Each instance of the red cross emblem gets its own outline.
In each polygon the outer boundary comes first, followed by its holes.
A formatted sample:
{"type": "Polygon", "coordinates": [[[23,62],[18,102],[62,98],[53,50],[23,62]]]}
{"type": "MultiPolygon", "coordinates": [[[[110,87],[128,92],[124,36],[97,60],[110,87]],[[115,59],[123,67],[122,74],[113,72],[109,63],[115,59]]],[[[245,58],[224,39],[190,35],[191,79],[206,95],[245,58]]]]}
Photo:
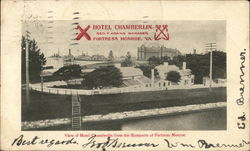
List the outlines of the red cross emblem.
{"type": "Polygon", "coordinates": [[[154,35],[154,39],[157,40],[164,39],[165,40],[169,40],[168,25],[161,25],[163,26],[159,25],[156,25],[156,31],[154,35]]]}
{"type": "Polygon", "coordinates": [[[91,40],[91,38],[87,32],[87,31],[90,27],[90,25],[89,25],[84,29],[82,29],[78,24],[77,28],[81,31],[80,32],[76,38],[76,40],[80,40],[83,36],[88,40],[91,40]]]}

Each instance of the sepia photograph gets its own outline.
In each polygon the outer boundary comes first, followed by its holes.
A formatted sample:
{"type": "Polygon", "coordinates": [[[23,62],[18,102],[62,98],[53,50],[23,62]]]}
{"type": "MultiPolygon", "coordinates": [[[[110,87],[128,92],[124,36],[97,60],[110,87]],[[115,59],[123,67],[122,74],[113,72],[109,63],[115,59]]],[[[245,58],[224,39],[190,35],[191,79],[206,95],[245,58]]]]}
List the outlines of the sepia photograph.
{"type": "Polygon", "coordinates": [[[227,82],[226,21],[220,20],[189,20],[181,21],[133,20],[119,21],[113,20],[107,21],[90,21],[82,20],[80,16],[81,12],[72,12],[72,20],[53,20],[54,11],[47,11],[47,20],[22,21],[21,54],[21,131],[40,131],[49,130],[53,131],[90,130],[116,130],[120,131],[137,130],[227,130],[227,82]]]}

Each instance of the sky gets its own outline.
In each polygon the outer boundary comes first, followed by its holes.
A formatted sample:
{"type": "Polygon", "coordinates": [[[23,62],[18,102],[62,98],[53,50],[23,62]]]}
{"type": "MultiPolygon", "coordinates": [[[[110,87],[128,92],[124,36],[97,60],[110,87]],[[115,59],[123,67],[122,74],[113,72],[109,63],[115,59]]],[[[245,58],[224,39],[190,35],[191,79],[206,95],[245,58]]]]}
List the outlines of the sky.
{"type": "MultiPolygon", "coordinates": [[[[86,40],[84,37],[77,41],[80,45],[74,46],[70,45],[76,42],[71,39],[76,38],[76,33],[80,33],[79,29],[73,30],[77,25],[72,25],[73,21],[71,20],[36,20],[34,21],[29,21],[23,22],[22,27],[22,35],[25,35],[25,31],[28,30],[31,34],[31,38],[36,40],[41,51],[47,56],[51,55],[58,52],[62,55],[68,54],[68,50],[71,49],[73,55],[80,55],[82,52],[86,54],[87,52],[89,55],[100,54],[106,56],[108,56],[109,51],[112,50],[115,56],[120,56],[125,55],[129,50],[132,56],[136,57],[137,53],[137,47],[140,47],[143,43],[147,46],[158,46],[163,45],[168,48],[176,48],[183,54],[192,53],[194,48],[199,53],[205,53],[205,44],[211,42],[216,43],[216,48],[221,51],[225,51],[226,37],[226,22],[217,20],[211,21],[167,21],[169,20],[161,21],[125,21],[123,20],[119,21],[115,20],[105,21],[90,21],[78,20],[79,25],[84,29],[89,24],[91,28],[86,32],[92,37],[100,37],[100,35],[96,35],[97,31],[92,29],[92,25],[110,25],[114,28],[114,25],[153,25],[154,28],[151,30],[129,30],[132,31],[137,31],[144,32],[148,31],[150,36],[152,37],[156,30],[155,25],[157,24],[164,25],[168,25],[169,40],[163,40],[163,39],[156,41],[157,40],[148,41],[144,40],[138,41],[93,41],[93,39],[90,41],[86,40]]],[[[100,32],[106,32],[109,30],[100,30],[100,32]]],[[[113,29],[110,31],[116,32],[117,30],[113,29]]]]}

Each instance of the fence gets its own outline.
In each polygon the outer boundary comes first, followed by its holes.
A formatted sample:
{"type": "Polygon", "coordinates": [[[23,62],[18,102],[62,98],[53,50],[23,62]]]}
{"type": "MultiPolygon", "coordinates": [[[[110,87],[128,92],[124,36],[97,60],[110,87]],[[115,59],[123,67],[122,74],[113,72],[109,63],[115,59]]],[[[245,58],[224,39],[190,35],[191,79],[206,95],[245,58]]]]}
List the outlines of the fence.
{"type": "MultiPolygon", "coordinates": [[[[190,89],[205,88],[209,88],[209,86],[205,86],[201,84],[197,85],[193,85],[189,86],[178,85],[168,86],[167,88],[163,87],[140,87],[136,88],[132,87],[112,88],[108,89],[97,89],[91,90],[73,89],[55,88],[51,88],[48,86],[52,86],[55,84],[53,83],[45,83],[43,88],[43,92],[41,89],[41,85],[40,83],[38,84],[31,84],[30,86],[31,90],[39,91],[45,93],[53,94],[68,95],[76,94],[81,95],[88,95],[107,94],[115,94],[132,92],[136,92],[155,91],[165,90],[184,89],[190,89]]],[[[213,84],[212,87],[224,87],[227,85],[223,84],[213,84]]]]}
{"type": "Polygon", "coordinates": [[[44,87],[42,92],[41,87],[40,85],[39,87],[37,86],[32,85],[31,84],[30,89],[33,90],[45,93],[53,94],[68,95],[76,94],[83,95],[90,95],[92,94],[92,90],[86,90],[70,89],[56,88],[52,88],[44,87]]]}
{"type": "Polygon", "coordinates": [[[30,89],[33,90],[45,93],[53,94],[68,95],[76,94],[81,95],[89,95],[106,94],[116,94],[120,93],[137,92],[151,91],[155,91],[164,90],[161,88],[132,88],[128,87],[124,88],[120,88],[102,89],[90,90],[72,89],[56,88],[52,88],[44,87],[42,92],[41,87],[42,86],[30,85],[30,89]]]}

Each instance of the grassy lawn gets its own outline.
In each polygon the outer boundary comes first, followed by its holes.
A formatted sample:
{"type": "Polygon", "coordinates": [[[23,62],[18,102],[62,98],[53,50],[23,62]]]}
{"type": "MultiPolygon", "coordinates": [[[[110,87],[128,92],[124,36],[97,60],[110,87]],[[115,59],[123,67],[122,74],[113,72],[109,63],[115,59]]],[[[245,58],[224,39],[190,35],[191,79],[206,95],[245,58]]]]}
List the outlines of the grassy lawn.
{"type": "Polygon", "coordinates": [[[25,91],[22,91],[22,121],[38,120],[43,119],[59,118],[70,117],[71,115],[71,96],[60,95],[48,94],[42,94],[38,92],[32,91],[30,93],[30,103],[29,107],[25,106],[25,99],[26,101],[25,91]]]}
{"type": "MultiPolygon", "coordinates": [[[[104,114],[115,112],[128,111],[144,109],[157,108],[167,107],[174,106],[181,106],[191,104],[198,104],[218,102],[226,101],[226,88],[214,88],[212,92],[207,89],[180,90],[157,91],[153,92],[141,92],[133,93],[115,94],[105,95],[85,96],[81,96],[82,102],[82,111],[83,115],[104,114]]],[[[71,117],[71,96],[58,95],[50,94],[41,94],[37,92],[30,92],[30,105],[28,109],[24,104],[22,107],[22,121],[38,120],[42,119],[63,118],[67,117],[71,117]]],[[[25,95],[25,91],[21,91],[23,92],[22,99],[23,104],[26,100],[25,95]]]]}
{"type": "Polygon", "coordinates": [[[176,106],[180,106],[192,104],[199,104],[208,103],[221,102],[226,101],[226,88],[216,88],[211,92],[209,92],[209,89],[204,89],[182,90],[172,90],[164,91],[146,92],[128,93],[120,94],[92,96],[82,96],[82,103],[83,111],[82,111],[84,115],[95,114],[106,114],[111,112],[128,111],[138,110],[145,109],[158,108],[176,106]]]}

